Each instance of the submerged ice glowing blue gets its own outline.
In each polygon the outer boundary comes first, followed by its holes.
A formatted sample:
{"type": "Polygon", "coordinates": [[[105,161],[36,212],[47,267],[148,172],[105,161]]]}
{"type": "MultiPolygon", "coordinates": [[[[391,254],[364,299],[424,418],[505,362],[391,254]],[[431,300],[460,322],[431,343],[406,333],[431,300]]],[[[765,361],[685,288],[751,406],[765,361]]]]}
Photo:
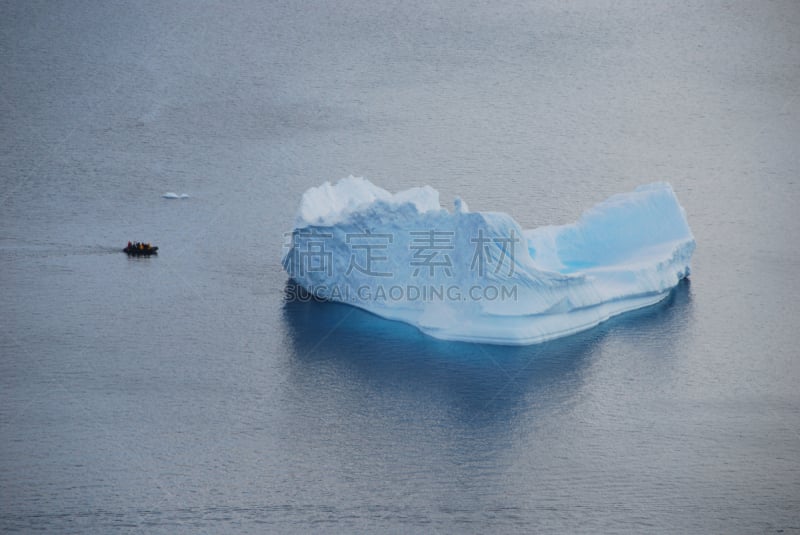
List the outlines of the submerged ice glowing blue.
{"type": "Polygon", "coordinates": [[[688,274],[695,243],[683,210],[669,184],[657,183],[641,186],[633,192],[615,195],[585,212],[575,224],[524,230],[508,214],[496,212],[470,212],[466,204],[458,198],[452,213],[440,207],[438,191],[428,186],[392,194],[362,178],[349,177],[332,186],[329,182],[305,192],[282,261],[288,275],[312,295],[357,306],[385,318],[406,322],[437,338],[472,342],[521,345],[541,342],[588,329],[617,314],[658,303],[688,274]]]}

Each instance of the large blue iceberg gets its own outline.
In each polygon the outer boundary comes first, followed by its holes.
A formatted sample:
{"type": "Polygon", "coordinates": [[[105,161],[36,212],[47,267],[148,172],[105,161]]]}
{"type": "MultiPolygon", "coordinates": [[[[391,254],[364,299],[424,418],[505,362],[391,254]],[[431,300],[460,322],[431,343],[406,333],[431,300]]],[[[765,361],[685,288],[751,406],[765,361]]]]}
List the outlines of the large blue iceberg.
{"type": "Polygon", "coordinates": [[[428,185],[392,194],[362,178],[351,177],[307,190],[303,196],[293,231],[287,234],[282,263],[288,274],[309,296],[348,303],[389,319],[406,322],[439,339],[514,345],[532,344],[584,331],[617,314],[658,303],[688,274],[695,242],[682,209],[669,183],[656,183],[638,187],[634,192],[615,195],[585,212],[576,223],[523,230],[511,216],[497,212],[470,212],[465,202],[456,199],[453,213],[439,206],[439,193],[428,185]]]}

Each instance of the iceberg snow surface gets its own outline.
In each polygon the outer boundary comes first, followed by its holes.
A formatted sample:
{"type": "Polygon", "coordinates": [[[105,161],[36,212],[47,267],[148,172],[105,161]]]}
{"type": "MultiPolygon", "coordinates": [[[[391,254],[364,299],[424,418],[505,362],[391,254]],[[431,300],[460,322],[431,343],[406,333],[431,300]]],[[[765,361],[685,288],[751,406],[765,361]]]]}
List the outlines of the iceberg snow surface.
{"type": "Polygon", "coordinates": [[[523,230],[511,216],[497,212],[470,212],[463,200],[456,199],[453,214],[439,206],[439,193],[428,185],[392,194],[362,178],[348,177],[333,185],[328,182],[304,192],[293,231],[284,247],[283,266],[292,279],[313,296],[355,305],[385,318],[406,322],[439,339],[514,345],[531,344],[579,332],[620,313],[658,303],[690,272],[690,259],[696,245],[683,211],[669,183],[655,183],[638,187],[634,192],[615,195],[585,212],[576,223],[523,230]]]}

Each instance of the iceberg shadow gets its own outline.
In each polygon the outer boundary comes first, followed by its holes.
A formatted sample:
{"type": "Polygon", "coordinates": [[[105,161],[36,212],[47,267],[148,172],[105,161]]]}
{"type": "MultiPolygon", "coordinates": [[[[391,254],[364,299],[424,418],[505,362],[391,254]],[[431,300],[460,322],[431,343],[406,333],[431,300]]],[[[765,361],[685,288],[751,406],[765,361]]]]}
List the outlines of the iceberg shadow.
{"type": "Polygon", "coordinates": [[[686,310],[690,302],[688,281],[678,285],[666,299],[655,305],[613,318],[594,328],[560,339],[528,346],[506,346],[444,341],[427,336],[408,324],[387,320],[355,307],[331,301],[297,298],[303,290],[290,279],[286,284],[283,317],[292,357],[292,372],[301,384],[313,384],[315,389],[341,389],[342,385],[332,383],[339,381],[354,383],[344,387],[372,393],[383,398],[394,395],[396,399],[426,400],[431,403],[446,405],[451,416],[473,425],[506,425],[523,411],[564,405],[580,389],[586,378],[586,368],[607,336],[651,337],[670,336],[688,320],[686,310]],[[323,375],[325,380],[308,381],[306,376],[323,375]]]}

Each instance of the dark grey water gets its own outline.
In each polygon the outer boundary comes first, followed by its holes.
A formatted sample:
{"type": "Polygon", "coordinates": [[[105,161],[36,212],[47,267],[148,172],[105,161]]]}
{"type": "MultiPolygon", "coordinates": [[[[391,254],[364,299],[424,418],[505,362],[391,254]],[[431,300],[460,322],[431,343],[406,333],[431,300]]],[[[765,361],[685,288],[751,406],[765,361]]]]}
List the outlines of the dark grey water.
{"type": "Polygon", "coordinates": [[[800,5],[796,2],[577,2],[441,3],[1,2],[0,12],[0,531],[196,533],[201,532],[800,532],[800,363],[798,359],[800,231],[800,5]],[[281,245],[303,190],[353,173],[392,190],[431,183],[448,205],[459,194],[476,210],[507,210],[526,227],[570,221],[596,201],[654,179],[671,181],[698,241],[691,282],[681,285],[667,302],[560,341],[521,349],[445,343],[342,305],[286,302],[287,280],[280,267],[281,245]],[[129,259],[117,251],[129,240],[150,240],[162,247],[158,258],[129,259]],[[187,201],[161,199],[167,191],[191,194],[187,201]]]}

